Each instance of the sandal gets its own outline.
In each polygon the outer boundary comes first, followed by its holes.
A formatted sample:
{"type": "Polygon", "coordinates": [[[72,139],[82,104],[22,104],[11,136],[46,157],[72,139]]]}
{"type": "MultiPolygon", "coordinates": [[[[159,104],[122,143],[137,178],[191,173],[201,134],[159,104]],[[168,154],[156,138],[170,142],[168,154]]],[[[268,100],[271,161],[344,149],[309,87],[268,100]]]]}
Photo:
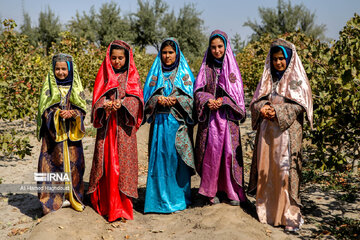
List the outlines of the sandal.
{"type": "Polygon", "coordinates": [[[220,203],[220,201],[218,197],[216,196],[212,198],[210,196],[209,200],[211,205],[218,204],[220,203]]]}
{"type": "Polygon", "coordinates": [[[234,206],[240,206],[240,201],[234,200],[230,200],[228,203],[229,205],[234,206]]]}
{"type": "Polygon", "coordinates": [[[298,227],[286,226],[285,227],[285,231],[288,232],[298,232],[300,229],[298,227]]]}

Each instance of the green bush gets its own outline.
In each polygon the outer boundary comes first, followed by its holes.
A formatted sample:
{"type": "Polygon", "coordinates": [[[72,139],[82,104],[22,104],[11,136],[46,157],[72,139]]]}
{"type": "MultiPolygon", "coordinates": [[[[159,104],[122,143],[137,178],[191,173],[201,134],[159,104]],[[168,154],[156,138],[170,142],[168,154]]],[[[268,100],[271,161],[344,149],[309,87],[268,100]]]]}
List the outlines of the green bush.
{"type": "Polygon", "coordinates": [[[331,54],[325,79],[320,79],[316,86],[317,100],[314,105],[314,110],[316,126],[316,131],[311,132],[310,136],[317,147],[316,157],[322,160],[323,166],[333,169],[343,169],[347,164],[352,163],[354,172],[357,172],[357,162],[360,157],[360,83],[360,16],[356,14],[353,18],[349,20],[344,28],[340,33],[340,39],[331,47],[331,54]]]}

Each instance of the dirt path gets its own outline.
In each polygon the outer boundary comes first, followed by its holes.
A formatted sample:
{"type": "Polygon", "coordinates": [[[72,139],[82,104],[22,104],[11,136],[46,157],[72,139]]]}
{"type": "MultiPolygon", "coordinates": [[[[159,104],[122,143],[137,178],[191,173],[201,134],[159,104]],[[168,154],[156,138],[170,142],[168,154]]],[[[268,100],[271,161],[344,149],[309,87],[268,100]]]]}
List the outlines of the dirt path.
{"type": "MultiPolygon", "coordinates": [[[[244,210],[239,207],[230,206],[224,203],[212,206],[206,205],[204,200],[197,192],[200,180],[198,175],[192,177],[193,206],[181,212],[173,214],[143,214],[144,199],[147,169],[147,144],[149,127],[146,125],[141,127],[138,133],[139,169],[139,199],[134,201],[134,221],[109,223],[95,212],[89,205],[89,200],[85,199],[87,206],[84,212],[80,213],[68,208],[64,208],[42,217],[40,206],[36,195],[32,193],[5,195],[0,195],[0,239],[140,239],[226,239],[307,239],[317,231],[319,224],[334,216],[344,216],[356,219],[360,214],[359,199],[353,204],[342,203],[336,200],[336,192],[323,193],[318,186],[305,186],[303,193],[305,219],[306,221],[303,230],[297,235],[290,235],[283,232],[282,228],[275,228],[259,223],[256,218],[256,214],[252,205],[244,210]]],[[[37,164],[40,145],[34,137],[35,126],[33,122],[25,128],[24,133],[30,135],[31,141],[34,146],[31,157],[27,156],[24,160],[1,158],[0,163],[0,177],[3,183],[33,182],[33,173],[37,171],[37,164]]],[[[86,165],[84,180],[88,183],[94,145],[94,138],[87,136],[83,141],[86,165]]],[[[244,139],[250,131],[249,119],[240,127],[244,139]]],[[[248,159],[245,163],[245,172],[249,171],[249,164],[248,159]]],[[[253,204],[254,198],[249,198],[253,204]]]]}

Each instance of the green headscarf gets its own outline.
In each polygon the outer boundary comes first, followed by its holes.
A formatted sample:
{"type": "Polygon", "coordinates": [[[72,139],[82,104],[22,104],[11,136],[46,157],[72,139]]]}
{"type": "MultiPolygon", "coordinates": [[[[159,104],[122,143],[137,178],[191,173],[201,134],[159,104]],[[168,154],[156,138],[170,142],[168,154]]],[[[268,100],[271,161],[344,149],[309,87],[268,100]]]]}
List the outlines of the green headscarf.
{"type": "MultiPolygon", "coordinates": [[[[64,62],[70,59],[72,62],[72,58],[70,55],[59,53],[61,54],[54,55],[50,68],[45,81],[43,84],[40,95],[37,118],[37,129],[36,134],[39,141],[41,140],[40,131],[42,124],[42,116],[45,110],[54,105],[59,104],[61,99],[61,95],[58,86],[56,82],[55,76],[53,68],[53,62],[64,62]]],[[[70,89],[70,103],[75,106],[86,112],[86,104],[84,90],[78,73],[76,64],[73,62],[73,78],[72,85],[70,89]]]]}

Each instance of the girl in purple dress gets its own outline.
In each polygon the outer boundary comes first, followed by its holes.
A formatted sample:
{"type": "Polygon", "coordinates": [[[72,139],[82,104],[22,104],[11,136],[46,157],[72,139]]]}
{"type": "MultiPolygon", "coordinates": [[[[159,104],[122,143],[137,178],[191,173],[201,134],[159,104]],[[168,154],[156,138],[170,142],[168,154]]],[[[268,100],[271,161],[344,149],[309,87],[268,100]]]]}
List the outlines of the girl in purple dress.
{"type": "Polygon", "coordinates": [[[240,205],[240,202],[246,201],[243,185],[244,184],[242,151],[240,137],[239,121],[245,120],[246,113],[245,110],[243,86],[241,75],[235,58],[226,34],[219,30],[215,30],[210,37],[208,50],[206,52],[198,75],[195,84],[194,92],[197,117],[199,123],[195,149],[196,153],[196,167],[198,172],[201,177],[201,183],[199,189],[199,193],[209,198],[210,203],[215,204],[220,202],[217,193],[222,192],[226,195],[225,200],[232,205],[240,205]]]}

